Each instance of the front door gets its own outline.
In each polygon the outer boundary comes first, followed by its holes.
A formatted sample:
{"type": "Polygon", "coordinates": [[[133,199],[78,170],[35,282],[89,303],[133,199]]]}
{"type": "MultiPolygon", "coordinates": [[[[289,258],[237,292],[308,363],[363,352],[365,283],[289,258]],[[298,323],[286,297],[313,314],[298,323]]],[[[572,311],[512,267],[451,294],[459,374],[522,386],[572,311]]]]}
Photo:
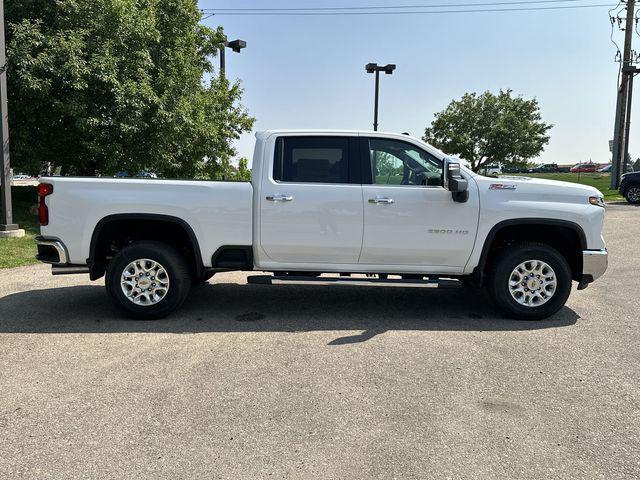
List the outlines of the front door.
{"type": "Polygon", "coordinates": [[[374,137],[361,140],[361,147],[369,152],[367,165],[371,170],[371,184],[363,185],[364,215],[363,245],[359,263],[369,265],[385,265],[463,268],[472,252],[476,234],[479,211],[478,193],[474,183],[469,184],[469,200],[465,203],[454,203],[451,193],[443,188],[443,161],[418,146],[405,141],[374,137]]]}
{"type": "Polygon", "coordinates": [[[275,153],[272,175],[263,175],[260,203],[260,246],[269,259],[284,265],[292,265],[297,263],[340,264],[356,264],[361,250],[363,221],[362,188],[359,176],[358,138],[345,136],[284,136],[276,139],[275,153]]]}

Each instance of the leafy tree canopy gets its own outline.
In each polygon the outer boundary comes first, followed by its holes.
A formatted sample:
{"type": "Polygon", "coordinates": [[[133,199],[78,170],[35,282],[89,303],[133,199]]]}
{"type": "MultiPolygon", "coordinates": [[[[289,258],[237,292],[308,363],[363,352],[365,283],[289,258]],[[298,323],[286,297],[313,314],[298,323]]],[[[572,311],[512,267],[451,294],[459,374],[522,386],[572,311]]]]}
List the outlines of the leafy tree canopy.
{"type": "Polygon", "coordinates": [[[112,174],[118,171],[136,172],[144,170],[171,177],[219,178],[235,152],[230,142],[252,127],[253,120],[239,103],[242,91],[238,83],[232,84],[214,74],[213,59],[224,40],[222,28],[214,30],[199,23],[201,16],[196,0],[13,0],[6,3],[9,111],[12,162],[17,170],[36,173],[48,164],[61,168],[63,174],[112,174]]]}
{"type": "Polygon", "coordinates": [[[527,160],[540,154],[549,140],[548,132],[553,126],[542,121],[537,99],[526,100],[519,96],[514,97],[511,90],[501,91],[496,96],[488,91],[481,94],[467,93],[459,100],[452,101],[444,111],[435,114],[435,120],[425,130],[424,140],[451,155],[457,155],[470,162],[472,169],[476,171],[485,165],[501,165],[506,166],[526,164],[527,160]]]}

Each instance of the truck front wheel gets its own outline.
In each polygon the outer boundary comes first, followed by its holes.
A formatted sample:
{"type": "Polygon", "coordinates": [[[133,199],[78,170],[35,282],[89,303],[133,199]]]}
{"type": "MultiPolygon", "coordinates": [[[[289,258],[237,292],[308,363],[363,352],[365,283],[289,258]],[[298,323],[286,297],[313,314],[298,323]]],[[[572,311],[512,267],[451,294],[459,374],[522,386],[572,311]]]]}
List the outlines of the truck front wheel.
{"type": "Polygon", "coordinates": [[[153,241],[141,241],[129,245],[116,254],[108,266],[105,280],[107,289],[116,307],[130,317],[140,319],[156,319],[165,317],[181,306],[188,294],[192,281],[187,263],[181,254],[167,244],[153,241]]]}
{"type": "Polygon", "coordinates": [[[546,318],[557,312],[565,303],[570,293],[572,277],[570,267],[566,259],[555,249],[543,244],[530,242],[514,244],[500,253],[492,264],[489,280],[489,289],[494,300],[499,308],[512,318],[527,320],[538,320],[546,318]]]}

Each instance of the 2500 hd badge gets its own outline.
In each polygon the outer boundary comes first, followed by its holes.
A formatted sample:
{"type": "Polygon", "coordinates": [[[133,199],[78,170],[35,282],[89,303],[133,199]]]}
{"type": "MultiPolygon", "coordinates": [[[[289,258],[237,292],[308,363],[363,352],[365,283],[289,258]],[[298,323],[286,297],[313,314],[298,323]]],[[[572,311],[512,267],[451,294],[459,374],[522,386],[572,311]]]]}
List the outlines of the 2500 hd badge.
{"type": "Polygon", "coordinates": [[[433,234],[453,234],[462,235],[466,235],[470,232],[468,230],[464,230],[442,229],[428,229],[428,233],[433,234]]]}

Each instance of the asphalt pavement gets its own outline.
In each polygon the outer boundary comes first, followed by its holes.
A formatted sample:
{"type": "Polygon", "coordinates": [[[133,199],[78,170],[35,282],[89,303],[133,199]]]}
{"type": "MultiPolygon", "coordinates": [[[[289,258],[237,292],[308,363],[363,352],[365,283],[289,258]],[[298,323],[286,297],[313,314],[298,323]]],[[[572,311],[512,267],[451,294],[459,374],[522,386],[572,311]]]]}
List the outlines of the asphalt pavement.
{"type": "Polygon", "coordinates": [[[502,318],[483,295],[467,290],[246,285],[244,273],[217,274],[208,284],[195,288],[183,309],[169,319],[154,322],[122,320],[110,305],[102,281],[91,282],[83,276],[51,276],[47,265],[0,270],[0,479],[132,478],[311,479],[635,479],[640,478],[640,305],[637,279],[640,272],[640,209],[622,204],[608,207],[605,230],[611,265],[604,277],[582,292],[574,289],[566,307],[546,322],[521,322],[502,318]]]}

